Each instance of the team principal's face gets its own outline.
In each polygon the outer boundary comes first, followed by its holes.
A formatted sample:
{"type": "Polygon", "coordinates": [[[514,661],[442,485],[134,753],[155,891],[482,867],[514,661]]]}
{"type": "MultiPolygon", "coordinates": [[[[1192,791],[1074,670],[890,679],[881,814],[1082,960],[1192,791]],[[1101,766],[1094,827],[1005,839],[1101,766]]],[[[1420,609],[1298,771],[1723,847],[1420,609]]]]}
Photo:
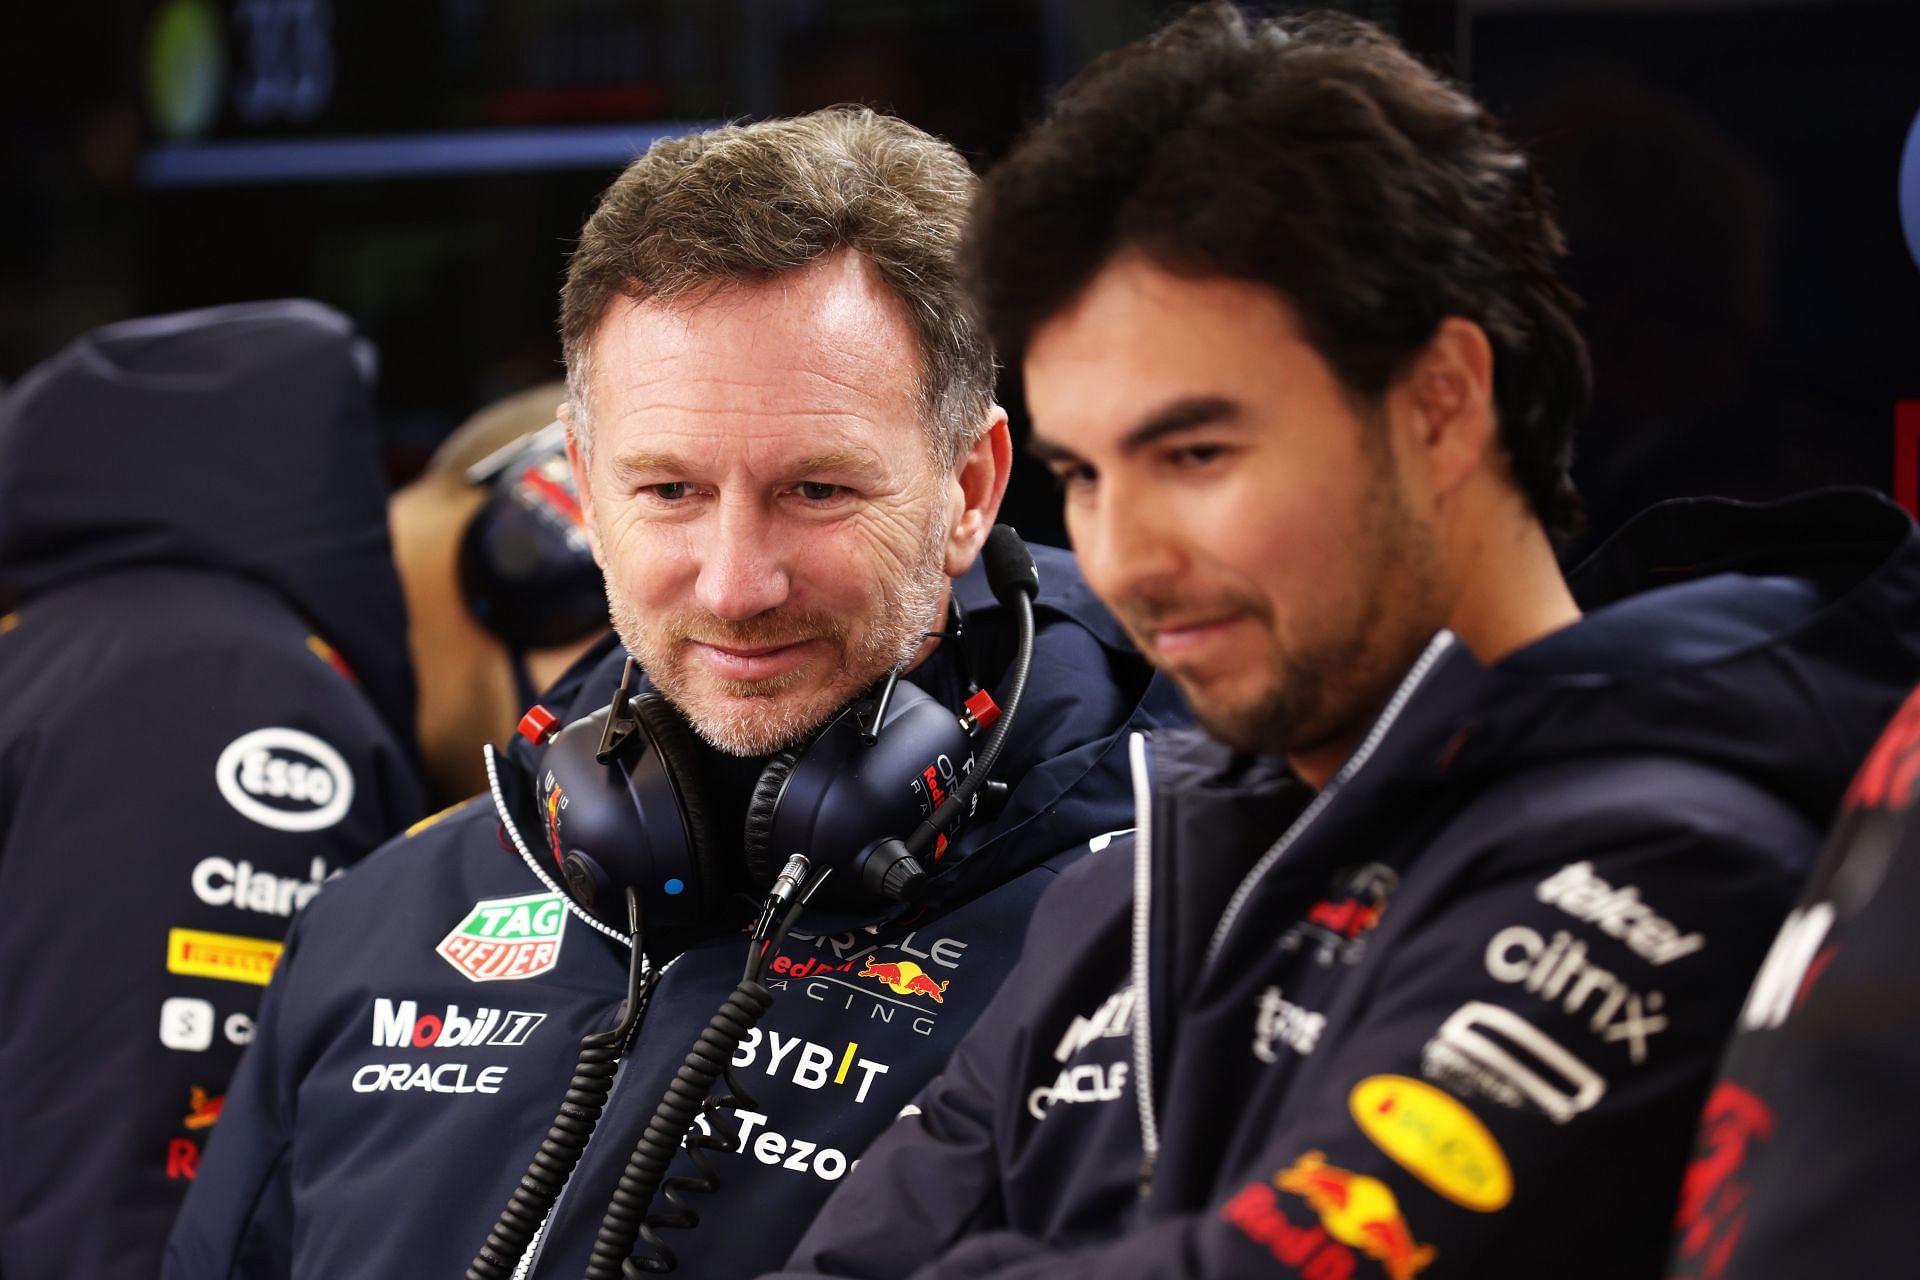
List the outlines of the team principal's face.
{"type": "Polygon", "coordinates": [[[1201,724],[1233,746],[1295,755],[1341,754],[1432,631],[1430,540],[1408,513],[1383,427],[1358,413],[1332,370],[1305,338],[1293,307],[1272,290],[1239,280],[1179,277],[1130,254],[1108,263],[1074,302],[1035,331],[1023,367],[1036,447],[1063,485],[1066,523],[1083,571],[1152,662],[1177,680],[1201,724]]]}
{"type": "Polygon", "coordinates": [[[843,252],[775,280],[669,305],[616,299],[594,335],[590,359],[590,459],[574,455],[617,630],[654,681],[711,743],[737,755],[759,755],[789,745],[918,648],[944,602],[943,546],[951,485],[929,454],[914,392],[920,360],[905,310],[863,259],[843,252]]]}

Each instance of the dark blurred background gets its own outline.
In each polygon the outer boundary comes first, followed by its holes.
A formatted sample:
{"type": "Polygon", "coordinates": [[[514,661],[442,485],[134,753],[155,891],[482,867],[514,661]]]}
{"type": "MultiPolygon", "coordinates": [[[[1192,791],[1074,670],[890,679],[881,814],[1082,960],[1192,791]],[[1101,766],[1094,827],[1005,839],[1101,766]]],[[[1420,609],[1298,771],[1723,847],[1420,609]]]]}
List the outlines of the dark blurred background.
{"type": "MultiPolygon", "coordinates": [[[[447,430],[480,405],[559,371],[554,308],[565,252],[600,189],[651,138],[695,124],[865,101],[948,137],[984,169],[1060,83],[1098,52],[1144,33],[1182,6],[1161,0],[97,0],[21,3],[0,18],[0,383],[91,326],[131,315],[276,295],[314,295],[352,314],[382,350],[381,397],[393,479],[407,479],[447,430]]],[[[1913,506],[1920,473],[1920,4],[1915,0],[1383,0],[1335,5],[1380,21],[1491,104],[1539,156],[1564,216],[1601,390],[1582,437],[1578,471],[1598,535],[1652,498],[1700,491],[1759,497],[1833,479],[1875,484],[1913,506]]],[[[1022,468],[1009,504],[1029,536],[1060,540],[1057,504],[1036,468],[1022,468]]]]}

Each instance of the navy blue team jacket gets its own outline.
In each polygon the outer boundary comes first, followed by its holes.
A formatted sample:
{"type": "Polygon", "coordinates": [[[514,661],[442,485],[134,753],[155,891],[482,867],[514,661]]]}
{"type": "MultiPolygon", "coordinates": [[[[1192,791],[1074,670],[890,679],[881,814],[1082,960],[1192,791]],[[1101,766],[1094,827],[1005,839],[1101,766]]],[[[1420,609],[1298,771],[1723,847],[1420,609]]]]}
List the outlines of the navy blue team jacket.
{"type": "Polygon", "coordinates": [[[384,483],[368,385],[370,354],[342,316],[312,302],[252,304],[113,325],[87,336],[29,374],[0,400],[0,804],[0,1009],[0,1276],[149,1277],[215,1120],[291,916],[331,877],[421,814],[424,803],[410,746],[414,697],[400,587],[388,554],[384,483]]]}
{"type": "Polygon", "coordinates": [[[1696,1152],[1681,1187],[1670,1274],[1678,1280],[1771,1280],[1820,1275],[1904,1275],[1914,1271],[1913,1212],[1920,1195],[1914,1092],[1920,1085],[1920,960],[1911,908],[1920,902],[1920,701],[1917,689],[1887,729],[1856,777],[1812,879],[1777,935],[1744,1006],[1726,1062],[1701,1112],[1696,1152]]]}
{"type": "Polygon", "coordinates": [[[1658,1276],[1698,1108],[1753,971],[1796,893],[1849,775],[1920,669],[1920,539],[1903,513],[1870,493],[1833,491],[1763,508],[1703,499],[1658,507],[1626,529],[1573,580],[1587,617],[1487,669],[1445,632],[1434,638],[1340,773],[1316,795],[1275,761],[1236,755],[1193,733],[1144,736],[1129,744],[1144,802],[1130,858],[1090,859],[1069,871],[1036,911],[1025,955],[942,1075],[864,1159],[789,1260],[791,1273],[870,1277],[1297,1276],[1312,1280],[1658,1276]]]}
{"type": "MultiPolygon", "coordinates": [[[[501,806],[481,798],[372,856],[320,896],[297,924],[214,1143],[168,1249],[169,1276],[457,1276],[478,1251],[560,1107],[584,1036],[615,1024],[631,954],[624,935],[574,907],[556,886],[531,788],[538,752],[518,739],[497,767],[501,806]]],[[[737,1110],[744,1150],[717,1156],[720,1190],[696,1198],[701,1226],[665,1234],[686,1276],[736,1277],[777,1265],[868,1144],[937,1069],[1012,966],[1032,907],[1064,863],[1133,820],[1124,745],[1129,732],[1182,717],[1177,695],[1132,650],[1064,553],[1035,548],[1041,581],[1037,642],[1025,699],[997,773],[1013,787],[1006,809],[992,823],[964,830],[941,861],[922,911],[877,911],[830,924],[805,915],[767,969],[776,1004],[733,1058],[752,1103],[737,1110]]],[[[530,1275],[580,1276],[621,1170],[685,1054],[740,979],[747,940],[734,930],[696,943],[664,963],[598,1129],[532,1253],[530,1275]]],[[[956,584],[989,691],[1011,653],[1012,625],[976,569],[956,584]]],[[[567,720],[607,704],[625,656],[616,649],[570,674],[545,700],[567,720]]],[[[951,641],[908,678],[953,706],[951,641]]]]}

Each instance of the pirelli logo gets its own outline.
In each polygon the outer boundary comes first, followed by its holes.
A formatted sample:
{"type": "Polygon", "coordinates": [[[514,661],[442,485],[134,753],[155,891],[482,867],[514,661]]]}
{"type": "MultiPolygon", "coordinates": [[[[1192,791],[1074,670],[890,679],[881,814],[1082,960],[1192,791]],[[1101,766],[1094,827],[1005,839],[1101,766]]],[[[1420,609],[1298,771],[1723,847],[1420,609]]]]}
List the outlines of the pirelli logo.
{"type": "Polygon", "coordinates": [[[177,928],[169,930],[167,968],[170,973],[264,986],[268,984],[283,948],[281,942],[250,937],[177,928]]]}

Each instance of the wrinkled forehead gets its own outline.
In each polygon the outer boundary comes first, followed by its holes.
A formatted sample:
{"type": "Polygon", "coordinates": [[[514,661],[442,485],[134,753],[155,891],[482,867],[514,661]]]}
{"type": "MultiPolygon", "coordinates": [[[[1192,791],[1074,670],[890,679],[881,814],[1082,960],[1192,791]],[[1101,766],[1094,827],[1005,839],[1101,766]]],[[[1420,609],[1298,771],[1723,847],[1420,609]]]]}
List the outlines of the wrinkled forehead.
{"type": "Polygon", "coordinates": [[[662,300],[616,299],[597,329],[590,379],[595,434],[631,427],[771,432],[777,429],[831,433],[864,426],[882,433],[901,428],[900,448],[912,445],[921,429],[921,359],[905,307],[858,255],[839,254],[769,281],[726,285],[694,296],[662,300]]]}

